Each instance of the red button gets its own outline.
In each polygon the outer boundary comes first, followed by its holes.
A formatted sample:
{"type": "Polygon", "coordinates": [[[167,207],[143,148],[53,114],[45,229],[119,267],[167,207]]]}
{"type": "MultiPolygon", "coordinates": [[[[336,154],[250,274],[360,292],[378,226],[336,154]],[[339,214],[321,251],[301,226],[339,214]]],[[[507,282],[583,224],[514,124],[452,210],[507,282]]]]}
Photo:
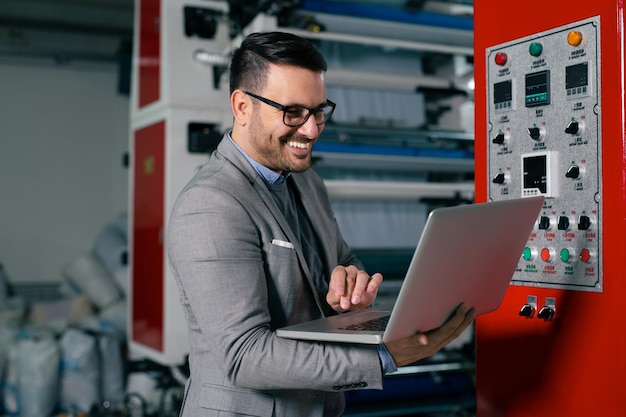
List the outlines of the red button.
{"type": "Polygon", "coordinates": [[[591,260],[591,254],[589,250],[590,249],[582,249],[579,256],[581,261],[584,263],[589,263],[591,260]]]}
{"type": "Polygon", "coordinates": [[[494,60],[497,65],[502,66],[506,64],[508,59],[507,55],[505,53],[501,52],[500,52],[495,55],[495,59],[494,60]]]}
{"type": "Polygon", "coordinates": [[[551,259],[551,254],[549,249],[547,248],[543,248],[541,251],[541,259],[545,262],[549,262],[551,259]]]}

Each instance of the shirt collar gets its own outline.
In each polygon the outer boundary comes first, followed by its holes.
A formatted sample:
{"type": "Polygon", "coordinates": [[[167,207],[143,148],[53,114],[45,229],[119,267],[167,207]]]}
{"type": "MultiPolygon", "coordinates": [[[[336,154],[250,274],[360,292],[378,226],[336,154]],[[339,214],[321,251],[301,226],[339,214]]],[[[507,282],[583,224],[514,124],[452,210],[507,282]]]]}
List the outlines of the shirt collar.
{"type": "Polygon", "coordinates": [[[275,184],[280,184],[284,183],[286,179],[290,174],[289,172],[285,175],[279,174],[272,170],[259,163],[251,157],[238,146],[232,138],[231,134],[232,130],[227,132],[227,136],[232,143],[247,160],[259,175],[266,183],[275,184]]]}

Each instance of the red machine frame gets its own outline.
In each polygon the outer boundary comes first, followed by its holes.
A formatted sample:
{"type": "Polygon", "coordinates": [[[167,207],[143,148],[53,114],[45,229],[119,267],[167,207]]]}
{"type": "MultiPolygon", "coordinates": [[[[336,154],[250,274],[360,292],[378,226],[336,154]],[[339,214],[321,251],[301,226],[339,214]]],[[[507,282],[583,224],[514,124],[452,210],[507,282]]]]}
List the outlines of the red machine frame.
{"type": "Polygon", "coordinates": [[[625,96],[624,5],[622,0],[587,2],[576,0],[565,2],[530,0],[523,2],[504,2],[492,0],[480,0],[475,3],[475,69],[476,201],[481,202],[488,199],[487,120],[487,65],[485,52],[487,48],[594,16],[601,16],[601,82],[602,194],[601,235],[603,288],[601,293],[559,289],[511,285],[499,310],[478,318],[476,325],[477,413],[479,417],[512,416],[626,416],[626,320],[622,314],[622,294],[626,293],[624,262],[626,258],[626,166],[625,96]],[[540,299],[555,298],[558,306],[553,320],[528,319],[519,315],[520,307],[526,303],[528,294],[534,294],[540,299]]]}
{"type": "Polygon", "coordinates": [[[130,137],[132,154],[130,224],[130,246],[129,261],[131,272],[128,337],[131,353],[146,357],[158,363],[178,365],[184,363],[188,353],[187,330],[176,284],[167,263],[165,250],[166,244],[167,215],[171,210],[177,195],[199,166],[206,162],[207,154],[191,152],[188,145],[190,124],[220,124],[227,113],[223,105],[228,92],[213,83],[213,68],[194,59],[194,50],[217,55],[230,45],[227,23],[220,20],[213,38],[205,39],[195,35],[188,35],[185,30],[185,6],[212,10],[218,15],[227,13],[228,4],[214,0],[135,0],[135,45],[133,64],[133,90],[131,96],[131,128],[130,137]]]}

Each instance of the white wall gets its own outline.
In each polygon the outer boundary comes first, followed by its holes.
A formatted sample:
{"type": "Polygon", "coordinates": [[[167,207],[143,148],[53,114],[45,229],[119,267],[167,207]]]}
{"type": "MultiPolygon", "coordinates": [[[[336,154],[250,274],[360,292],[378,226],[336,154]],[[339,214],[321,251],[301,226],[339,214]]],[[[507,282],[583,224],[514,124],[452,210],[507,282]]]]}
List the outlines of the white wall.
{"type": "Polygon", "coordinates": [[[128,149],[129,123],[129,98],[117,93],[117,66],[106,64],[80,64],[58,65],[47,63],[0,61],[0,260],[12,282],[54,282],[62,279],[61,272],[66,263],[91,249],[97,234],[121,212],[128,211],[128,169],[122,166],[122,156],[128,149]]]}

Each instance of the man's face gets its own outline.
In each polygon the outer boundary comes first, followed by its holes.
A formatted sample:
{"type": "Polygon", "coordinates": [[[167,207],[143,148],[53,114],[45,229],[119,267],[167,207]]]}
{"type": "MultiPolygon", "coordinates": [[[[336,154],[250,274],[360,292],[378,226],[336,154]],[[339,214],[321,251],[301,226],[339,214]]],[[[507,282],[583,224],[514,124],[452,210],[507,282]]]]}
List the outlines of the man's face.
{"type": "MultiPolygon", "coordinates": [[[[283,122],[283,112],[250,96],[253,106],[248,133],[249,144],[252,149],[253,153],[248,153],[259,163],[277,172],[302,172],[311,167],[311,155],[313,145],[323,130],[324,125],[317,125],[313,116],[310,116],[306,123],[298,127],[288,127],[283,122]]],[[[276,65],[270,65],[267,82],[263,91],[258,91],[251,92],[286,106],[302,106],[310,108],[314,108],[326,103],[326,93],[323,73],[315,72],[294,66],[276,65]]]]}

